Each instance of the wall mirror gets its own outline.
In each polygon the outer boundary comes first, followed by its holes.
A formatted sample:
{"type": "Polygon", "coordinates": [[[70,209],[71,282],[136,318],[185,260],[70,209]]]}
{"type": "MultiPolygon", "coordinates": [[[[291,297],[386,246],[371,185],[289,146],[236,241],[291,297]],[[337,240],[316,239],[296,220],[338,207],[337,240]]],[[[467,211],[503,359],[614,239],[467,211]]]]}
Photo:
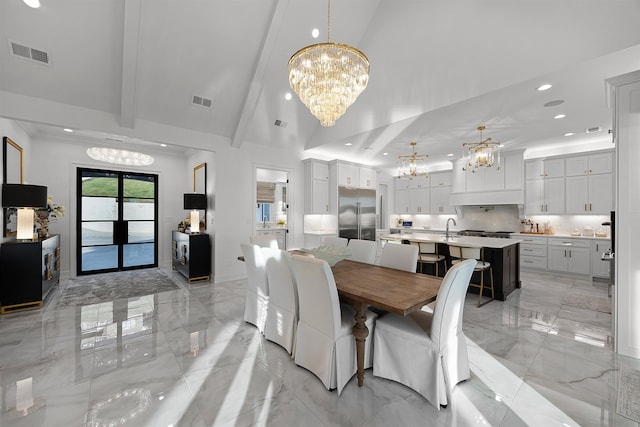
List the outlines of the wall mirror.
{"type": "MultiPolygon", "coordinates": [[[[22,147],[17,144],[8,137],[3,137],[3,183],[20,184],[24,184],[24,166],[23,151],[22,147]]],[[[3,208],[4,221],[3,222],[3,236],[5,237],[17,235],[17,208],[3,208]]]]}
{"type": "MultiPolygon", "coordinates": [[[[201,163],[193,168],[193,189],[194,193],[199,193],[207,195],[207,199],[208,201],[207,187],[206,189],[207,177],[207,167],[206,163],[201,163]]],[[[201,218],[203,218],[204,226],[205,231],[207,227],[207,213],[206,209],[200,212],[201,218]]]]}

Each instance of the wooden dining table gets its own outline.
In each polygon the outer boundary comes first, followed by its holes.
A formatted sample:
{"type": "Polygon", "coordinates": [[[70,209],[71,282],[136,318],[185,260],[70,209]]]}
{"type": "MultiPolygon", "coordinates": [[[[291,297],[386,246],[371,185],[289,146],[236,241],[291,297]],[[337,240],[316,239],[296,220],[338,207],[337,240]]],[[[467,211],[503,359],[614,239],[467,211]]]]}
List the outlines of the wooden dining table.
{"type": "Polygon", "coordinates": [[[355,307],[355,324],[352,330],[356,343],[358,385],[362,387],[364,379],[364,363],[365,341],[370,332],[365,324],[367,308],[370,306],[403,316],[420,309],[426,304],[435,301],[442,282],[442,278],[348,260],[344,260],[335,264],[332,269],[340,300],[355,307]]]}

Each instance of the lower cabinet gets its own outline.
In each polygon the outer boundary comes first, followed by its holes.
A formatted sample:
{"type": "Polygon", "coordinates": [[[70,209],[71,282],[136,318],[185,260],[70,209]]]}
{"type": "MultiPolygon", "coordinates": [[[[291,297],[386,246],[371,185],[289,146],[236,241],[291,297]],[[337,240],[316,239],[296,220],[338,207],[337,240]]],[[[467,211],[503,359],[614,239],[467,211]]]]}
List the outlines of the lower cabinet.
{"type": "Polygon", "coordinates": [[[607,279],[610,279],[610,261],[603,261],[601,258],[603,253],[610,249],[611,249],[611,241],[607,240],[602,241],[592,241],[591,246],[591,264],[592,276],[595,277],[607,279]]]}
{"type": "Polygon", "coordinates": [[[573,273],[589,275],[591,262],[590,253],[591,240],[565,239],[550,239],[548,243],[548,269],[554,271],[568,272],[573,273]]]}
{"type": "Polygon", "coordinates": [[[256,235],[263,236],[270,236],[275,239],[276,239],[278,244],[278,248],[281,249],[286,250],[286,235],[287,229],[271,229],[269,230],[260,230],[256,231],[256,235]]]}
{"type": "Polygon", "coordinates": [[[204,233],[196,234],[185,233],[177,231],[172,231],[172,268],[185,276],[189,283],[200,281],[209,281],[211,269],[211,248],[209,235],[204,233]]]}
{"type": "Polygon", "coordinates": [[[3,243],[0,248],[0,313],[5,314],[10,312],[41,307],[47,295],[55,285],[59,284],[60,272],[60,235],[53,235],[48,238],[37,241],[16,241],[3,243]]]}

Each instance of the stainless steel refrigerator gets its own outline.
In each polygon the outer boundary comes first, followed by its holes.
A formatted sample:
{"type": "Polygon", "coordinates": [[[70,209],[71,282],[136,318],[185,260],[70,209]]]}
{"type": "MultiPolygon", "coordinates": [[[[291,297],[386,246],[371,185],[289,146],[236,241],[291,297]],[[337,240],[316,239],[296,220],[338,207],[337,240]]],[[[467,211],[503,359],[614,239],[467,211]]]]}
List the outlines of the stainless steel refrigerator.
{"type": "Polygon", "coordinates": [[[343,187],[339,187],[338,196],[339,196],[338,225],[339,237],[351,239],[359,239],[375,241],[376,201],[376,191],[367,189],[358,189],[343,187]]]}

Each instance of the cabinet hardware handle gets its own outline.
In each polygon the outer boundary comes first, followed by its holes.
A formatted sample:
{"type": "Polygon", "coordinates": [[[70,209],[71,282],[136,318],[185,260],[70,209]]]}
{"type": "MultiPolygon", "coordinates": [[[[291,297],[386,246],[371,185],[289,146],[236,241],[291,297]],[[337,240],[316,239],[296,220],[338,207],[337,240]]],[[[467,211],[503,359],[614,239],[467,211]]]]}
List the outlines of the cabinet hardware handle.
{"type": "Polygon", "coordinates": [[[592,205],[593,204],[589,203],[589,211],[592,211],[592,205]]]}
{"type": "Polygon", "coordinates": [[[571,258],[571,252],[573,251],[569,250],[569,258],[571,258]]]}
{"type": "Polygon", "coordinates": [[[565,250],[564,253],[565,259],[567,256],[567,250],[565,250]]]}
{"type": "Polygon", "coordinates": [[[599,246],[600,245],[596,244],[596,252],[599,252],[599,246]]]}
{"type": "Polygon", "coordinates": [[[584,209],[585,211],[589,211],[587,209],[587,205],[585,202],[584,209]]]}

